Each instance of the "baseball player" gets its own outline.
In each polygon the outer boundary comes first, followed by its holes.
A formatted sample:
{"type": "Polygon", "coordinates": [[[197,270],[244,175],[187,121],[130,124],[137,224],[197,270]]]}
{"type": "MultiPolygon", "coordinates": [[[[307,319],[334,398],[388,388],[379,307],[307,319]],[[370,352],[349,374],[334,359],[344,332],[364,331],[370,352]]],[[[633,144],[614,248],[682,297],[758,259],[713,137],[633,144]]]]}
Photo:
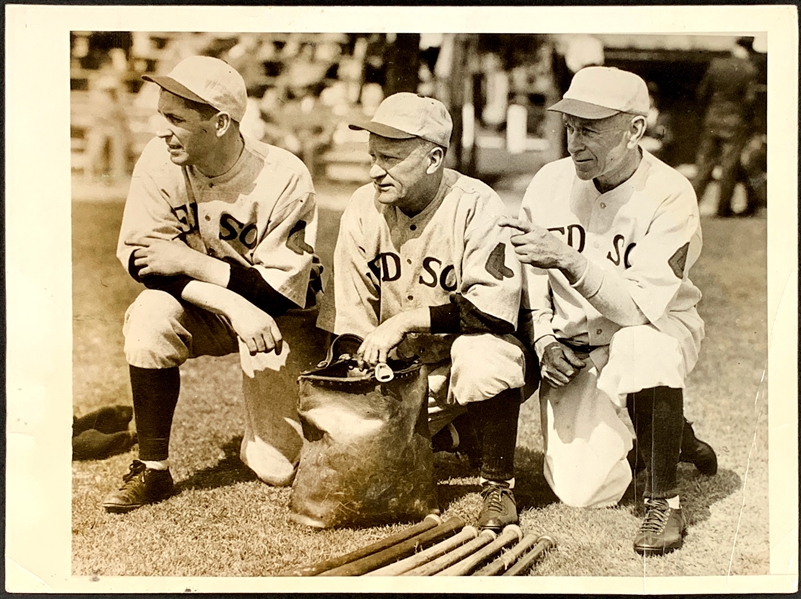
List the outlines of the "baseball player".
{"type": "Polygon", "coordinates": [[[404,355],[415,352],[429,368],[430,426],[433,435],[453,440],[452,448],[460,444],[458,429],[447,424],[462,412],[473,422],[480,450],[483,505],[477,526],[496,530],[519,520],[512,490],[514,483],[514,456],[521,390],[525,379],[523,346],[511,335],[516,329],[521,289],[520,267],[509,240],[509,231],[496,225],[505,208],[497,194],[484,184],[443,166],[452,130],[452,119],[441,101],[409,93],[398,93],[384,99],[371,121],[350,127],[369,131],[372,183],[357,189],[343,213],[334,258],[333,293],[327,292],[319,326],[336,334],[354,333],[365,339],[357,354],[370,365],[385,362],[393,349],[404,355]]]}
{"type": "Polygon", "coordinates": [[[576,73],[563,99],[549,109],[563,114],[569,157],[544,166],[534,177],[524,196],[520,218],[501,221],[516,231],[511,239],[520,260],[527,265],[521,328],[540,359],[543,380],[540,395],[545,448],[544,477],[561,500],[572,506],[605,506],[617,504],[633,478],[627,459],[635,435],[646,462],[645,518],[634,540],[634,550],[643,555],[663,554],[681,547],[687,523],[678,497],[677,470],[682,445],[699,468],[711,474],[718,467],[712,448],[696,440],[683,418],[683,390],[687,376],[696,363],[705,327],[695,308],[702,295],[689,278],[689,270],[700,255],[702,238],[697,204],[692,187],[683,176],[639,147],[649,106],[646,83],[633,73],[606,67],[588,67],[576,73]]]}
{"type": "Polygon", "coordinates": [[[147,286],[127,311],[124,326],[126,360],[129,365],[139,452],[121,486],[102,501],[106,511],[125,512],[166,498],[175,490],[168,463],[170,431],[180,387],[179,366],[191,357],[240,352],[247,420],[240,457],[265,482],[284,486],[292,480],[302,441],[296,410],[295,377],[308,364],[316,313],[312,291],[317,215],[314,190],[308,171],[299,159],[284,150],[257,142],[241,134],[238,128],[246,107],[245,83],[239,73],[219,59],[197,56],[184,59],[168,75],[143,77],[161,87],[158,109],[164,120],[163,127],[145,148],[135,168],[123,215],[117,256],[133,278],[147,286]]]}

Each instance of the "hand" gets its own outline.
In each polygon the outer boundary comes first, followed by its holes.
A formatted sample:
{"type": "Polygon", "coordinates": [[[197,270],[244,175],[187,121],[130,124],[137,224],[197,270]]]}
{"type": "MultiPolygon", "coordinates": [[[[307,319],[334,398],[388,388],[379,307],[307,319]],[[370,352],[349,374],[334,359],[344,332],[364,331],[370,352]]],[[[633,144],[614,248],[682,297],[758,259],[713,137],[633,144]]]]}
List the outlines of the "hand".
{"type": "Polygon", "coordinates": [[[387,361],[389,352],[398,345],[399,345],[408,331],[404,319],[404,314],[402,313],[387,320],[366,336],[363,342],[357,351],[357,356],[359,360],[372,366],[387,361]]]}
{"type": "Polygon", "coordinates": [[[548,382],[552,387],[562,387],[569,383],[576,376],[580,370],[586,366],[583,360],[579,359],[571,349],[564,345],[558,342],[554,342],[547,345],[544,350],[540,366],[542,378],[548,382]]]}
{"type": "Polygon", "coordinates": [[[138,269],[138,276],[157,275],[167,276],[185,274],[187,270],[187,264],[192,261],[197,253],[181,241],[175,240],[171,241],[153,240],[138,248],[134,252],[134,264],[138,269]]]}
{"type": "Polygon", "coordinates": [[[274,319],[268,314],[244,299],[233,312],[228,314],[232,326],[237,334],[247,346],[251,356],[261,352],[268,353],[275,350],[276,355],[280,355],[282,350],[282,335],[274,319]]]}
{"type": "Polygon", "coordinates": [[[580,257],[571,247],[561,241],[545,228],[530,222],[506,217],[499,220],[499,225],[513,229],[511,241],[520,262],[541,268],[556,268],[561,269],[566,268],[574,257],[573,254],[580,257]]]}

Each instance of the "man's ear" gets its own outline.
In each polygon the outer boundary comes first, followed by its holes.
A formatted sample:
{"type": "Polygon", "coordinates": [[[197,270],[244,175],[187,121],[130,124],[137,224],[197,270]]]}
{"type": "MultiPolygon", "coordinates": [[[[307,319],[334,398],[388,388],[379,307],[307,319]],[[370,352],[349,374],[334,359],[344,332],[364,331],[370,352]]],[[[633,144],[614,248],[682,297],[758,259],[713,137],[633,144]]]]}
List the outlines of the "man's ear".
{"type": "Polygon", "coordinates": [[[429,152],[427,157],[428,161],[428,166],[426,170],[426,174],[433,174],[441,168],[444,162],[445,154],[445,150],[439,146],[434,146],[429,152]]]}
{"type": "Polygon", "coordinates": [[[220,112],[214,117],[214,121],[215,133],[217,137],[222,137],[227,131],[231,127],[232,120],[229,114],[225,112],[220,112]]]}
{"type": "Polygon", "coordinates": [[[627,147],[631,149],[635,148],[644,135],[646,128],[646,121],[645,117],[638,115],[633,118],[630,122],[629,129],[629,140],[627,143],[627,147]]]}

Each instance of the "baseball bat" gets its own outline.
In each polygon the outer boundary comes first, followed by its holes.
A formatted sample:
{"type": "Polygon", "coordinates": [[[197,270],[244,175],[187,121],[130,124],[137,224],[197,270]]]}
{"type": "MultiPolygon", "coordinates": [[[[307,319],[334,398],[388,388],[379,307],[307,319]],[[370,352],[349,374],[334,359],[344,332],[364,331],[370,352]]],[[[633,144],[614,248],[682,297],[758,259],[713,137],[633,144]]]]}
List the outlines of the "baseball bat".
{"type": "Polygon", "coordinates": [[[467,575],[481,563],[511,543],[521,539],[523,535],[519,526],[515,525],[510,525],[505,527],[500,535],[488,545],[471,555],[438,573],[437,576],[462,576],[467,575]]]}
{"type": "Polygon", "coordinates": [[[475,538],[478,534],[478,530],[472,526],[465,526],[458,534],[411,556],[368,573],[364,576],[395,576],[400,575],[418,566],[428,562],[475,538]]]}
{"type": "Polygon", "coordinates": [[[540,539],[535,535],[525,535],[522,540],[508,551],[504,553],[495,560],[485,566],[472,574],[474,576],[494,576],[510,567],[540,539]]]}
{"type": "Polygon", "coordinates": [[[419,547],[446,537],[453,535],[456,530],[465,526],[465,522],[461,518],[453,517],[435,527],[387,548],[338,567],[322,572],[318,576],[359,576],[405,557],[412,553],[419,547]]]}
{"type": "Polygon", "coordinates": [[[516,576],[521,575],[525,572],[548,550],[556,546],[555,541],[550,537],[546,535],[542,535],[537,540],[537,542],[531,551],[526,554],[513,566],[501,575],[505,576],[516,576]]]}
{"type": "Polygon", "coordinates": [[[357,560],[366,556],[371,555],[431,529],[442,523],[441,519],[438,515],[430,514],[425,519],[411,527],[349,553],[310,565],[288,571],[282,576],[315,576],[321,573],[357,560]]]}
{"type": "Polygon", "coordinates": [[[402,576],[429,576],[434,575],[444,569],[468,556],[494,540],[498,536],[493,530],[483,530],[476,538],[450,552],[443,555],[437,558],[432,561],[417,567],[402,574],[402,576]]]}

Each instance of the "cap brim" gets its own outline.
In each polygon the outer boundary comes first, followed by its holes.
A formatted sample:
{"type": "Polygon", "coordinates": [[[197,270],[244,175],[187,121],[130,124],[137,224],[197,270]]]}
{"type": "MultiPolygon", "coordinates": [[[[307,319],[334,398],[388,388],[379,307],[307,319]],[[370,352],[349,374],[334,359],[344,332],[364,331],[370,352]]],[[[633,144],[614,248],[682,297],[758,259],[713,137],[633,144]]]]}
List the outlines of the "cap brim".
{"type": "Polygon", "coordinates": [[[146,81],[152,82],[158,85],[163,89],[178,96],[200,103],[210,105],[207,100],[202,98],[177,81],[167,76],[143,75],[142,79],[146,81]]]}
{"type": "Polygon", "coordinates": [[[565,98],[548,108],[549,111],[559,112],[580,118],[589,119],[593,120],[607,118],[619,113],[621,111],[578,100],[565,98]]]}
{"type": "Polygon", "coordinates": [[[352,130],[364,130],[382,137],[393,139],[410,139],[418,136],[383,124],[369,121],[357,124],[349,124],[349,128],[352,130]]]}

